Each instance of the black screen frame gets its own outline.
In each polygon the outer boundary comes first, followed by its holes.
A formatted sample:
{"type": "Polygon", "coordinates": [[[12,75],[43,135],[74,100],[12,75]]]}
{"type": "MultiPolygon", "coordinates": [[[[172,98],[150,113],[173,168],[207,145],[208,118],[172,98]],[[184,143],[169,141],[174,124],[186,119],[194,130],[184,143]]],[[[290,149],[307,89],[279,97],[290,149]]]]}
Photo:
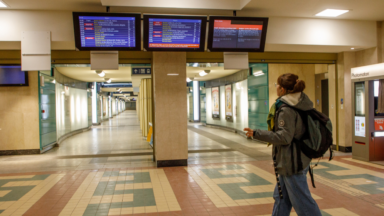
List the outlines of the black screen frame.
{"type": "Polygon", "coordinates": [[[266,37],[268,28],[268,24],[269,18],[265,17],[240,17],[218,16],[210,16],[209,21],[208,42],[208,50],[212,52],[264,52],[265,48],[266,37]],[[229,48],[213,48],[213,43],[214,25],[214,21],[217,20],[234,20],[255,21],[259,21],[263,22],[263,28],[261,38],[260,47],[259,49],[255,49],[229,48]]]}
{"type": "Polygon", "coordinates": [[[0,87],[25,87],[29,86],[29,80],[28,73],[27,71],[23,71],[21,70],[21,66],[19,65],[0,65],[0,67],[3,66],[16,66],[20,67],[20,71],[24,72],[25,74],[25,84],[0,84],[0,87]]]}
{"type": "Polygon", "coordinates": [[[141,14],[137,13],[105,13],[85,12],[73,12],[73,22],[74,30],[75,44],[76,48],[80,51],[141,51],[141,14]],[[135,42],[135,47],[81,47],[80,28],[79,20],[79,16],[102,16],[107,17],[105,16],[112,17],[135,17],[135,38],[136,38],[135,42]]]}
{"type": "Polygon", "coordinates": [[[203,52],[205,51],[206,31],[207,20],[207,16],[196,16],[174,15],[144,15],[144,22],[143,27],[144,25],[143,45],[145,50],[148,51],[179,51],[198,52],[203,52]],[[186,48],[153,48],[149,47],[149,19],[151,18],[155,18],[174,19],[197,19],[202,21],[200,39],[200,48],[196,49],[186,48]]]}

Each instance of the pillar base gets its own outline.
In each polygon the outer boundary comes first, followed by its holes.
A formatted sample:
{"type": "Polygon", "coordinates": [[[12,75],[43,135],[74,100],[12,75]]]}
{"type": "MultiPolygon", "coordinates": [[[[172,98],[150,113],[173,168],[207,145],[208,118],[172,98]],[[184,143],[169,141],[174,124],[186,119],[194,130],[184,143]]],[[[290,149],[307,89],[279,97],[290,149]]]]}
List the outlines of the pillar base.
{"type": "Polygon", "coordinates": [[[157,167],[166,167],[183,166],[188,166],[188,162],[187,159],[183,159],[181,160],[167,160],[157,161],[156,164],[157,162],[157,167]]]}

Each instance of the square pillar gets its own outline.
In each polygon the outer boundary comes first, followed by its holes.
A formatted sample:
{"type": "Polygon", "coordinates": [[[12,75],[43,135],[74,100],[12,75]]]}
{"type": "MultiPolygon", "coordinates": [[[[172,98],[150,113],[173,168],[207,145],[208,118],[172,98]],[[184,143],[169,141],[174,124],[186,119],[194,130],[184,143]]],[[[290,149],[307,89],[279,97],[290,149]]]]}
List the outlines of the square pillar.
{"type": "Polygon", "coordinates": [[[153,135],[154,139],[154,153],[156,162],[158,167],[179,166],[187,166],[188,152],[187,116],[187,98],[185,93],[186,83],[186,52],[153,52],[152,65],[152,73],[153,96],[154,131],[153,135]]]}

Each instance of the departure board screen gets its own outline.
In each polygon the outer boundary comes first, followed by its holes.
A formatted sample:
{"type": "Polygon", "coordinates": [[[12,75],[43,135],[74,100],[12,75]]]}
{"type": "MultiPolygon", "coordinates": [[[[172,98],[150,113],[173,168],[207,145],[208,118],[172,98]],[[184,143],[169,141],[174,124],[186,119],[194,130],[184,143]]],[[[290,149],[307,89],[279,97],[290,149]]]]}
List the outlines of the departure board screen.
{"type": "Polygon", "coordinates": [[[141,40],[140,36],[141,32],[141,14],[109,13],[98,13],[74,12],[73,17],[75,36],[76,48],[80,50],[141,50],[141,40]]]}
{"type": "Polygon", "coordinates": [[[240,17],[211,17],[210,19],[208,47],[209,51],[228,51],[251,52],[263,52],[265,45],[266,33],[268,22],[268,18],[240,17]]]}
{"type": "Polygon", "coordinates": [[[149,51],[163,51],[167,50],[182,51],[204,51],[205,47],[205,37],[207,17],[205,16],[178,16],[156,15],[144,15],[144,47],[149,51]]]}
{"type": "Polygon", "coordinates": [[[243,22],[235,20],[215,20],[214,24],[213,43],[213,48],[260,48],[261,40],[261,35],[263,27],[263,22],[257,21],[252,22],[248,21],[243,22]]]}
{"type": "Polygon", "coordinates": [[[104,17],[84,16],[80,16],[79,19],[80,30],[81,46],[84,47],[133,47],[136,45],[135,30],[135,17],[104,17]]]}

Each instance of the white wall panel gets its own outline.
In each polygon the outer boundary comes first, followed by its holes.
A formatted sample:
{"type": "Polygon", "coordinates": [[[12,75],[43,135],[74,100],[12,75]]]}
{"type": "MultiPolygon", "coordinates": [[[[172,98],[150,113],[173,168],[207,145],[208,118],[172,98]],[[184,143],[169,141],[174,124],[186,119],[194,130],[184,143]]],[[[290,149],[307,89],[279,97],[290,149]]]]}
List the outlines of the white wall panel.
{"type": "Polygon", "coordinates": [[[212,118],[212,100],[211,93],[212,89],[207,87],[206,92],[206,106],[207,124],[217,125],[232,128],[239,130],[243,130],[246,127],[248,127],[248,85],[247,80],[243,80],[243,81],[232,84],[232,92],[233,114],[233,122],[225,120],[225,86],[220,86],[220,119],[216,119],[212,118]]]}

